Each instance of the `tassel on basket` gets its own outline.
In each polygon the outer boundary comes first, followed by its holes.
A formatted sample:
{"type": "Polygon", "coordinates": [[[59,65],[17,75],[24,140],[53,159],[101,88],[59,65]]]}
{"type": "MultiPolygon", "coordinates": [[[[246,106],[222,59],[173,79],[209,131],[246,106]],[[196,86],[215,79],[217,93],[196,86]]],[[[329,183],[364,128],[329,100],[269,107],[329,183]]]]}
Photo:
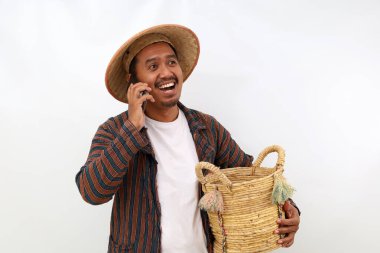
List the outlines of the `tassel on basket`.
{"type": "Polygon", "coordinates": [[[285,178],[282,174],[274,174],[274,184],[272,194],[272,203],[278,205],[283,205],[287,199],[291,198],[295,190],[290,184],[288,184],[285,178]]]}
{"type": "Polygon", "coordinates": [[[208,212],[218,212],[222,213],[224,212],[224,208],[223,199],[221,192],[216,189],[214,189],[214,190],[207,193],[200,199],[198,206],[199,208],[208,212]]]}

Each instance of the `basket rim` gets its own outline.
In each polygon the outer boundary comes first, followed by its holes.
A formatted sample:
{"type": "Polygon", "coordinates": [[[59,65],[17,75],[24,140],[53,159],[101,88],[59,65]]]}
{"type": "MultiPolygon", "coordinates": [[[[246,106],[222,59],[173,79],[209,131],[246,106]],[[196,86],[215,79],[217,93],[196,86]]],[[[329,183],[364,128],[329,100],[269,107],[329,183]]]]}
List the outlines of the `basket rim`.
{"type": "MultiPolygon", "coordinates": [[[[284,172],[284,168],[283,168],[275,170],[273,173],[272,173],[266,176],[261,177],[256,179],[249,180],[242,182],[234,183],[230,182],[232,183],[230,187],[233,188],[230,190],[233,190],[234,187],[243,186],[249,184],[250,184],[253,182],[258,182],[263,181],[271,177],[277,173],[277,174],[282,173],[284,172]]],[[[207,187],[222,187],[222,186],[227,188],[228,187],[224,184],[220,183],[204,183],[206,184],[202,184],[202,186],[207,187]]],[[[248,169],[249,168],[251,169],[253,166],[249,167],[241,167],[229,168],[221,169],[221,171],[228,179],[228,176],[224,173],[222,172],[225,170],[230,170],[228,169],[235,170],[239,170],[239,168],[244,168],[248,169]]],[[[264,169],[273,169],[271,168],[263,167],[259,167],[257,168],[264,169]]]]}

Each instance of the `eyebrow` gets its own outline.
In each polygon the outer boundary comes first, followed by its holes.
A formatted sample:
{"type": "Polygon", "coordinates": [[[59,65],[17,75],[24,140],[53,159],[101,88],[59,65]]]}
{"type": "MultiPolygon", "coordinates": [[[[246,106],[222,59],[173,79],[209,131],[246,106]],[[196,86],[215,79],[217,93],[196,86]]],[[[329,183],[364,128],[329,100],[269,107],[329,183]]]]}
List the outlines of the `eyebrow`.
{"type": "MultiPolygon", "coordinates": [[[[149,63],[157,60],[159,58],[157,57],[153,57],[151,58],[150,58],[145,61],[145,65],[149,64],[149,63]]],[[[177,58],[176,54],[172,54],[168,55],[164,58],[168,59],[173,58],[177,59],[177,58]]]]}

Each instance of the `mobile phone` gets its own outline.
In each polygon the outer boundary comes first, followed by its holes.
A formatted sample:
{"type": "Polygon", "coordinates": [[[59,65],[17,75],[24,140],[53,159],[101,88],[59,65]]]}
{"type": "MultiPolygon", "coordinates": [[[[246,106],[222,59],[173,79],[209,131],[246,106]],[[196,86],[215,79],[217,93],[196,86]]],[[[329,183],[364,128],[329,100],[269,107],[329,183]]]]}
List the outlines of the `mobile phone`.
{"type": "MultiPolygon", "coordinates": [[[[145,112],[147,101],[144,101],[142,105],[142,109],[144,113],[145,112]]],[[[146,94],[147,94],[149,93],[145,90],[146,91],[143,91],[140,93],[140,97],[146,94]]]]}

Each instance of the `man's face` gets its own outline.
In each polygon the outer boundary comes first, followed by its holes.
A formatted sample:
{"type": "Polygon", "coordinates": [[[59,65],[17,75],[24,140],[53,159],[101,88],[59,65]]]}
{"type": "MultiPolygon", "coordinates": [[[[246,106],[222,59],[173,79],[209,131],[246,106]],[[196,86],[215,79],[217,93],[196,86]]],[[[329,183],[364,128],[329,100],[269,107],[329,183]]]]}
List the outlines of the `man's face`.
{"type": "Polygon", "coordinates": [[[154,97],[155,101],[153,104],[148,101],[147,108],[152,107],[159,108],[176,106],[176,105],[180,98],[183,81],[183,74],[174,51],[166,42],[159,42],[150,45],[141,50],[136,56],[137,63],[136,64],[136,76],[139,81],[147,84],[153,90],[149,93],[154,97]]]}

